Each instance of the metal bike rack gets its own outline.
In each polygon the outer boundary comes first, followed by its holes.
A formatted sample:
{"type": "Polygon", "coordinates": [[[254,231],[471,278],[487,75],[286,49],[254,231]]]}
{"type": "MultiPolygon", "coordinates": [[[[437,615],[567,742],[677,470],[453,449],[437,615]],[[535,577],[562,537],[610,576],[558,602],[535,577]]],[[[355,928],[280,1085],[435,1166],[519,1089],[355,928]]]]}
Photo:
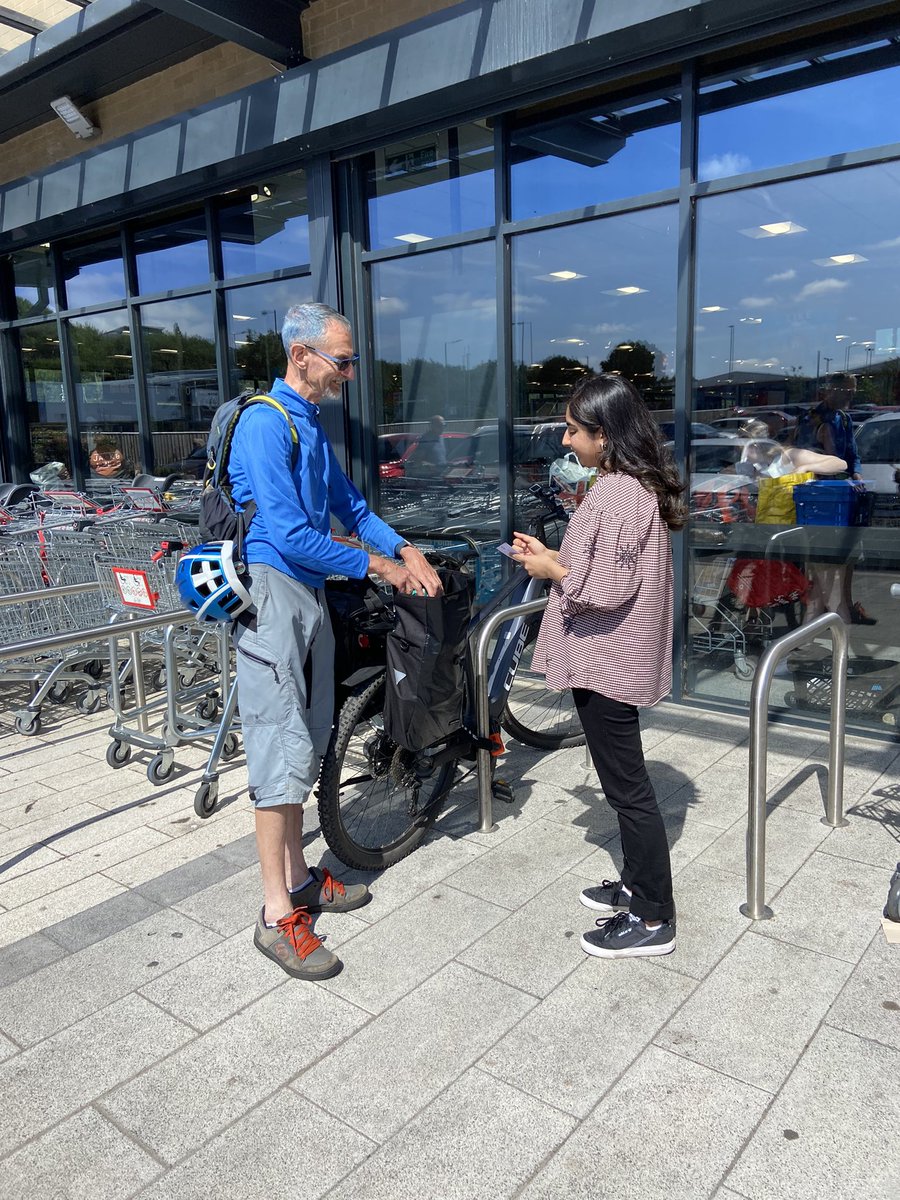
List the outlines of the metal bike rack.
{"type": "Polygon", "coordinates": [[[500,610],[487,619],[478,631],[475,643],[476,730],[479,744],[476,753],[478,797],[479,801],[479,832],[490,832],[494,827],[492,817],[491,756],[487,746],[490,736],[490,720],[488,686],[488,651],[489,643],[496,629],[509,620],[543,610],[547,606],[548,596],[500,610]]]}
{"type": "Polygon", "coordinates": [[[747,901],[740,906],[741,913],[752,920],[770,919],[775,914],[765,903],[765,858],[766,784],[769,692],[776,667],[791,651],[829,631],[832,638],[832,681],[828,783],[824,824],[837,828],[848,823],[842,816],[846,693],[849,639],[844,621],[836,613],[826,613],[804,626],[785,635],[767,649],[759,661],[751,691],[749,784],[746,875],[747,901]]]}

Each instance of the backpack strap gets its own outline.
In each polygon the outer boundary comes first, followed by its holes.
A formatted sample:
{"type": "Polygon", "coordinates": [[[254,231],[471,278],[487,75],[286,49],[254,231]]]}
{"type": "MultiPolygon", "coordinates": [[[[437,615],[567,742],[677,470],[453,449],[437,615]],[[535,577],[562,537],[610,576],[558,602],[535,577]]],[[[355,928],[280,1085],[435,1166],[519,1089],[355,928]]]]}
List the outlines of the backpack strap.
{"type": "MultiPolygon", "coordinates": [[[[295,425],[286,407],[269,394],[247,394],[240,397],[233,413],[224,431],[213,472],[212,482],[218,486],[231,508],[235,508],[228,472],[228,465],[237,424],[244,411],[253,404],[265,404],[281,413],[288,425],[291,441],[291,471],[295,470],[299,457],[299,436],[295,425]]],[[[245,534],[257,510],[256,502],[251,496],[238,516],[238,530],[236,540],[236,553],[240,559],[245,534]]]]}

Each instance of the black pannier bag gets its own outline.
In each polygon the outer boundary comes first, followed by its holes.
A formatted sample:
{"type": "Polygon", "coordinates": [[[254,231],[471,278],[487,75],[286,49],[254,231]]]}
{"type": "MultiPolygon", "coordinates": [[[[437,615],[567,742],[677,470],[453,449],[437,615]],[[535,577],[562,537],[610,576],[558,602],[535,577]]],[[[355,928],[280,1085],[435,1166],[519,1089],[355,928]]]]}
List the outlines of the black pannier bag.
{"type": "Polygon", "coordinates": [[[447,568],[437,568],[445,593],[439,597],[413,596],[395,592],[396,624],[387,637],[387,669],[384,714],[385,733],[398,745],[411,752],[417,752],[447,737],[461,726],[467,633],[473,610],[474,578],[468,573],[447,568]]]}
{"type": "Polygon", "coordinates": [[[369,579],[328,578],[325,584],[325,594],[335,640],[335,662],[336,702],[342,702],[341,691],[352,688],[381,673],[385,660],[385,636],[394,623],[394,615],[386,599],[369,579]]]}

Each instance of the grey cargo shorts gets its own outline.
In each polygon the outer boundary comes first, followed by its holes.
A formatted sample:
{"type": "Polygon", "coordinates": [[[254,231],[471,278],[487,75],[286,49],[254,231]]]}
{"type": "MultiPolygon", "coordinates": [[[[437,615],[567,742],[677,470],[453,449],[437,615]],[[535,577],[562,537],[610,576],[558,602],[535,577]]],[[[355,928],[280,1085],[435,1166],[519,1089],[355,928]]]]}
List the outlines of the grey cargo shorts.
{"type": "Polygon", "coordinates": [[[268,565],[250,564],[250,593],[255,605],[255,617],[235,624],[236,668],[241,725],[248,768],[251,799],[257,807],[305,803],[318,775],[321,758],[327,748],[332,726],[334,683],[334,638],[323,590],[306,585],[268,565]]]}

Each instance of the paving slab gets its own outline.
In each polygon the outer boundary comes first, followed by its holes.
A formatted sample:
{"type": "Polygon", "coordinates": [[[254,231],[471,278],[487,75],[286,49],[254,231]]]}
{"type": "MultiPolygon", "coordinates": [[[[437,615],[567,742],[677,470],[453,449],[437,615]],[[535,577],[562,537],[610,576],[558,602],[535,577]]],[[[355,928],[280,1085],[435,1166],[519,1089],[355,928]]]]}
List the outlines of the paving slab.
{"type": "Polygon", "coordinates": [[[580,830],[563,827],[547,821],[538,820],[450,876],[449,881],[454,887],[509,909],[516,908],[551,885],[564,872],[589,855],[593,848],[580,830]]]}
{"type": "Polygon", "coordinates": [[[79,914],[47,927],[44,934],[71,953],[81,950],[139,922],[160,911],[160,906],[149,901],[135,891],[124,891],[79,914]]]}
{"type": "Polygon", "coordinates": [[[0,1109],[0,1143],[7,1153],[96,1099],[100,1095],[169,1054],[193,1036],[192,1031],[139,996],[130,995],[0,1064],[0,1089],[5,1100],[0,1109]]]}
{"type": "MultiPolygon", "coordinates": [[[[230,869],[227,875],[223,870],[217,881],[194,889],[170,901],[171,906],[178,911],[226,937],[230,936],[254,924],[262,902],[262,886],[258,863],[241,869],[217,852],[207,857],[215,858],[220,866],[225,863],[230,869]]],[[[193,863],[166,874],[171,875],[182,872],[188,877],[193,863]]],[[[193,877],[197,883],[204,878],[198,874],[193,877]]],[[[157,881],[151,881],[146,887],[152,888],[157,881]]],[[[217,874],[213,872],[208,878],[215,879],[217,874]]]]}
{"type": "Polygon", "coordinates": [[[583,956],[577,969],[480,1060],[482,1069],[532,1095],[578,1117],[585,1117],[622,1071],[642,1052],[645,1046],[697,986],[694,981],[673,972],[659,971],[650,960],[633,959],[610,962],[586,957],[573,938],[572,955],[583,956]]]}
{"type": "Polygon", "coordinates": [[[171,838],[167,843],[109,869],[107,873],[125,886],[136,887],[154,880],[164,873],[191,862],[205,854],[221,849],[233,841],[243,838],[252,830],[253,821],[252,812],[227,810],[220,814],[215,814],[204,823],[183,836],[171,838]]]}
{"type": "Polygon", "coordinates": [[[386,1141],[488,1049],[537,1002],[529,995],[453,962],[372,1021],[292,1084],[295,1089],[376,1142],[386,1141]]]}
{"type": "Polygon", "coordinates": [[[572,1118],[473,1068],[432,1102],[425,1110],[340,1183],[341,1200],[420,1200],[424,1197],[440,1197],[444,1200],[484,1200],[486,1193],[494,1200],[515,1196],[544,1158],[564,1140],[575,1124],[572,1118]]]}
{"type": "Polygon", "coordinates": [[[0,1013],[0,1027],[22,1045],[29,1045],[58,1031],[121,998],[151,979],[200,952],[218,939],[216,935],[178,914],[164,910],[75,954],[71,954],[10,985],[3,994],[4,1003],[0,1013]]]}
{"type": "Polygon", "coordinates": [[[900,947],[888,944],[880,928],[825,1018],[827,1024],[900,1050],[900,947]]]}
{"type": "Polygon", "coordinates": [[[203,854],[180,866],[172,869],[137,886],[135,891],[157,904],[172,906],[203,891],[211,885],[228,879],[239,872],[238,866],[212,852],[203,854]]]}
{"type": "Polygon", "coordinates": [[[771,1097],[714,1071],[651,1046],[636,1060],[580,1126],[520,1194],[519,1200],[604,1200],[669,1200],[709,1195],[762,1116],[771,1097]]]}
{"type": "Polygon", "coordinates": [[[886,866],[890,871],[900,858],[900,784],[878,784],[855,801],[845,804],[844,815],[849,823],[844,827],[835,829],[821,847],[823,852],[881,868],[886,866]]]}
{"type": "Polygon", "coordinates": [[[591,924],[591,916],[577,899],[585,883],[575,875],[564,874],[552,886],[545,889],[475,942],[458,957],[460,961],[537,997],[545,997],[583,961],[579,943],[580,934],[591,924]]]}
{"type": "MultiPolygon", "coordinates": [[[[788,881],[818,846],[829,836],[830,828],[822,824],[817,816],[778,806],[773,808],[769,806],[766,818],[766,843],[765,876],[769,894],[788,881]]],[[[746,821],[739,821],[697,857],[700,863],[744,876],[746,869],[746,821]]]]}
{"type": "Polygon", "coordinates": [[[12,1057],[19,1052],[20,1048],[8,1038],[0,1033],[0,1063],[12,1057]]]}
{"type": "Polygon", "coordinates": [[[779,942],[751,930],[743,934],[713,972],[653,1040],[659,1045],[759,1088],[774,1092],[782,1086],[801,1052],[851,973],[847,963],[779,942]]]}
{"type": "Polygon", "coordinates": [[[331,993],[351,1001],[372,1014],[379,1013],[429,977],[507,915],[507,910],[441,883],[429,889],[416,899],[391,913],[353,938],[342,955],[346,968],[341,974],[318,985],[331,993]]]}
{"type": "Polygon", "coordinates": [[[212,1180],[217,1194],[223,1197],[243,1197],[249,1200],[302,1196],[303,1200],[318,1200],[376,1148],[372,1142],[295,1093],[281,1089],[141,1193],[141,1200],[209,1200],[212,1180]],[[261,1147],[280,1147],[284,1152],[261,1153],[261,1147]]]}
{"type": "Polygon", "coordinates": [[[0,946],[5,946],[44,929],[49,925],[76,915],[115,896],[121,895],[125,890],[121,885],[103,875],[91,875],[46,896],[41,897],[0,915],[0,946]]]}
{"type": "Polygon", "coordinates": [[[744,881],[735,875],[693,861],[675,877],[674,884],[677,918],[677,936],[678,948],[675,953],[653,959],[654,965],[669,970],[673,970],[699,980],[705,978],[718,964],[733,945],[750,927],[750,922],[740,912],[740,905],[746,898],[744,881]]]}
{"type": "Polygon", "coordinates": [[[816,852],[771,901],[775,919],[757,923],[758,933],[854,963],[858,962],[880,924],[891,868],[883,870],[816,852]],[[830,909],[834,916],[823,920],[822,914],[830,909]]]}
{"type": "Polygon", "coordinates": [[[103,1099],[101,1108],[121,1128],[132,1133],[170,1164],[178,1161],[270,1095],[323,1054],[334,1048],[367,1020],[367,1014],[318,987],[288,979],[273,990],[103,1099]],[[202,1114],[198,1114],[198,1096],[203,1098],[202,1114]]]}
{"type": "MultiPolygon", "coordinates": [[[[59,945],[40,932],[16,941],[0,949],[0,988],[5,988],[19,979],[29,975],[66,956],[67,952],[59,945]]],[[[5,994],[2,1002],[7,1003],[5,994]]]]}
{"type": "Polygon", "coordinates": [[[119,1131],[92,1108],[86,1108],[0,1162],[0,1194],[10,1197],[26,1197],[30,1200],[60,1200],[64,1197],[88,1197],[92,1200],[125,1200],[158,1176],[164,1169],[147,1153],[119,1131]]]}
{"type": "Polygon", "coordinates": [[[900,1192],[900,1160],[897,1153],[897,1131],[900,1118],[897,1083],[900,1078],[900,1051],[825,1026],[817,1033],[782,1091],[726,1181],[750,1200],[819,1200],[826,1195],[832,1200],[893,1200],[900,1192]]]}

